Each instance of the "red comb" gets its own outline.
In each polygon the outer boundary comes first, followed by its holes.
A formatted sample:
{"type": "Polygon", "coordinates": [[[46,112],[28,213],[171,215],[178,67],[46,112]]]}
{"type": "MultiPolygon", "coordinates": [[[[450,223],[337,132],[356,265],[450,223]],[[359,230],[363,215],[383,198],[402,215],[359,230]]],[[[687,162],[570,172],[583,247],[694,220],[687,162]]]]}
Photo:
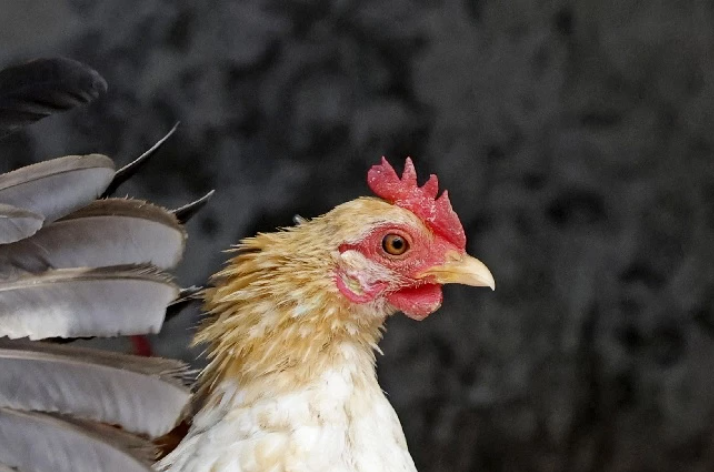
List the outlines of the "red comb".
{"type": "Polygon", "coordinates": [[[382,163],[374,166],[369,170],[367,180],[370,188],[377,196],[412,212],[419,217],[433,230],[461,249],[465,249],[466,243],[465,233],[459,218],[452,208],[447,191],[444,191],[440,197],[436,198],[438,191],[438,178],[432,174],[427,182],[420,188],[417,183],[417,176],[412,160],[407,157],[401,180],[389,162],[382,156],[382,163]]]}

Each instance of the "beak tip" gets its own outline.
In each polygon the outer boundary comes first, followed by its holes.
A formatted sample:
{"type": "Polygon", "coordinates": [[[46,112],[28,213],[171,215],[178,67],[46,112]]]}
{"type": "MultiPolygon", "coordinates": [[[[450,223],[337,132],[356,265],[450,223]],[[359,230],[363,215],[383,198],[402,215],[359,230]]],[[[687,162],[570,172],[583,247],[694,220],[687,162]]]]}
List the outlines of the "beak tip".
{"type": "Polygon", "coordinates": [[[483,286],[488,287],[493,291],[495,291],[496,285],[495,280],[491,273],[489,272],[487,277],[484,277],[483,284],[483,286]]]}
{"type": "Polygon", "coordinates": [[[473,258],[469,256],[468,258],[472,273],[475,274],[479,281],[478,285],[488,287],[493,291],[495,291],[496,285],[495,279],[493,275],[487,267],[487,266],[477,259],[473,258]]]}

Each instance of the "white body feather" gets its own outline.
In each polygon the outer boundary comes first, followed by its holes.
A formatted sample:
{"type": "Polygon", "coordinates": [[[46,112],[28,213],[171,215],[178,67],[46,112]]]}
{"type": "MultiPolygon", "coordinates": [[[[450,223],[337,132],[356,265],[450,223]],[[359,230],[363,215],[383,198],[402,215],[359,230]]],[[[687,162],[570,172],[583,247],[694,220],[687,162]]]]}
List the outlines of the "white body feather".
{"type": "MultiPolygon", "coordinates": [[[[256,401],[247,402],[242,388],[226,381],[217,388],[222,396],[219,403],[205,408],[196,416],[190,432],[177,449],[156,466],[159,471],[174,472],[416,472],[397,416],[378,385],[371,362],[345,362],[344,366],[338,366],[317,377],[314,383],[286,394],[270,396],[268,392],[256,401]]],[[[357,354],[346,347],[347,354],[357,354]]]]}

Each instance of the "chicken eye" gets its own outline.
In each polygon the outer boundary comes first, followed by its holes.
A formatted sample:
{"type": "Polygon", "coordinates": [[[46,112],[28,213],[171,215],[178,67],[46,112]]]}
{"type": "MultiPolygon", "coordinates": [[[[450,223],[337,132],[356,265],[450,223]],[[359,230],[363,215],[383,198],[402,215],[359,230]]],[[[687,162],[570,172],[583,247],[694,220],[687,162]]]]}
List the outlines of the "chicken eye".
{"type": "Polygon", "coordinates": [[[409,244],[407,240],[403,237],[397,234],[390,233],[385,236],[382,241],[382,246],[385,252],[391,255],[395,255],[396,256],[404,254],[409,248],[409,244]]]}

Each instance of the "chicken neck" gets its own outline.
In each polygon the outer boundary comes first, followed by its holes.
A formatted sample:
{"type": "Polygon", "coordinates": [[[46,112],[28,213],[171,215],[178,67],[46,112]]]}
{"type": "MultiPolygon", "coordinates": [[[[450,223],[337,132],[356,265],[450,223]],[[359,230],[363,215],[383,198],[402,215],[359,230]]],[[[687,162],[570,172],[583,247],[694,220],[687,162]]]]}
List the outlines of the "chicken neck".
{"type": "Polygon", "coordinates": [[[331,233],[319,226],[320,220],[314,220],[289,231],[265,234],[245,240],[236,249],[239,253],[216,278],[214,287],[208,290],[205,297],[209,316],[196,338],[196,343],[207,343],[210,363],[202,375],[203,393],[209,393],[215,385],[225,380],[233,381],[248,390],[252,384],[260,384],[258,391],[287,392],[315,381],[324,373],[332,369],[349,367],[358,382],[376,382],[374,362],[382,325],[387,315],[387,307],[374,304],[354,305],[341,296],[335,285],[335,275],[330,262],[335,257],[325,236],[331,233]]]}

